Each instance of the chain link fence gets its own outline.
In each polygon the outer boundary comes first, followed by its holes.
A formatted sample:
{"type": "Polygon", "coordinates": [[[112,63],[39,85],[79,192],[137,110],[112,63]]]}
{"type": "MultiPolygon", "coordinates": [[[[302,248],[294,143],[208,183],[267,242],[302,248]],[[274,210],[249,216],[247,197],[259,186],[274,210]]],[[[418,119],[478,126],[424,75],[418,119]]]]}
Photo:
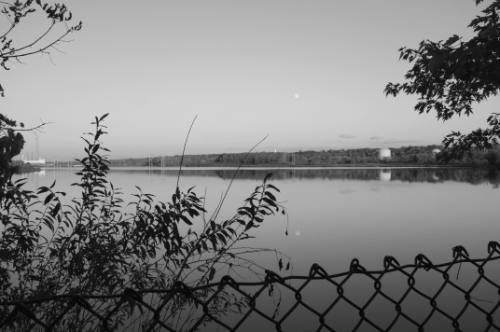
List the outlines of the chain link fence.
{"type": "Polygon", "coordinates": [[[445,263],[435,264],[422,254],[416,256],[413,264],[401,265],[392,256],[385,257],[383,269],[375,271],[367,270],[355,258],[351,263],[349,270],[341,273],[330,275],[320,266],[314,263],[308,275],[282,277],[275,273],[268,271],[264,280],[257,282],[239,282],[228,276],[221,278],[219,282],[194,288],[178,282],[170,289],[126,290],[119,294],[101,295],[68,294],[15,301],[0,301],[0,331],[7,331],[500,331],[500,243],[490,241],[486,257],[473,259],[462,246],[453,247],[453,259],[445,263]]]}

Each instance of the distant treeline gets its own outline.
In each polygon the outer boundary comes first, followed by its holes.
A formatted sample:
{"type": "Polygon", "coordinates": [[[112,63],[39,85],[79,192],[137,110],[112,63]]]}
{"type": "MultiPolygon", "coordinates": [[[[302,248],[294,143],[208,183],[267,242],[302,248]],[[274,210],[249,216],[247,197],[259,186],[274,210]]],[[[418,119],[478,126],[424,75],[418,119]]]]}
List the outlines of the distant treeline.
{"type": "Polygon", "coordinates": [[[40,170],[40,167],[25,163],[19,160],[15,160],[17,161],[12,161],[11,164],[13,168],[14,173],[26,173],[38,171],[40,170]]]}
{"type": "MultiPolygon", "coordinates": [[[[414,146],[391,148],[391,158],[379,159],[379,149],[370,148],[314,151],[279,152],[232,153],[214,154],[184,155],[183,165],[197,167],[210,166],[214,167],[221,166],[301,166],[378,165],[440,165],[445,164],[475,166],[481,167],[486,166],[500,167],[500,148],[492,149],[488,151],[478,151],[468,154],[461,160],[454,160],[447,162],[441,161],[436,151],[443,148],[438,145],[430,145],[426,146],[414,146]]],[[[130,166],[175,167],[179,165],[182,156],[160,156],[149,158],[136,158],[113,160],[111,166],[130,166]]]]}
{"type": "MultiPolygon", "coordinates": [[[[183,164],[186,166],[236,166],[240,165],[249,166],[321,166],[344,165],[390,164],[434,165],[438,163],[436,156],[433,150],[442,148],[437,145],[431,145],[427,146],[414,146],[395,148],[390,149],[392,154],[391,159],[379,159],[379,149],[364,148],[360,149],[327,150],[319,151],[277,152],[235,153],[188,155],[184,156],[183,164]]],[[[178,166],[182,156],[160,156],[149,158],[140,158],[113,160],[111,166],[152,166],[157,167],[162,166],[167,167],[178,166]]]]}

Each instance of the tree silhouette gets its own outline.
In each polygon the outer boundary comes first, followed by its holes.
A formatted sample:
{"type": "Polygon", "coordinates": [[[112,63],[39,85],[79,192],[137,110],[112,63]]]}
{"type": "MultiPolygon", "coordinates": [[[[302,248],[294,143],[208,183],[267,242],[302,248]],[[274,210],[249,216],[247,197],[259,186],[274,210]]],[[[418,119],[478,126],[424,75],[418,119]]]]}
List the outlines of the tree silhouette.
{"type": "MultiPolygon", "coordinates": [[[[473,113],[473,104],[478,103],[496,95],[500,88],[500,0],[493,0],[468,26],[474,30],[474,36],[467,40],[455,34],[445,41],[435,41],[425,40],[421,41],[418,48],[414,49],[403,47],[399,49],[400,59],[409,62],[412,66],[405,75],[404,83],[388,83],[385,88],[386,95],[396,96],[402,92],[406,94],[414,94],[418,96],[418,101],[414,108],[418,113],[428,113],[435,110],[438,119],[447,120],[455,116],[464,114],[468,116],[473,113]]],[[[464,152],[469,151],[474,148],[487,149],[497,144],[500,137],[500,113],[494,113],[487,119],[488,127],[484,129],[477,129],[466,135],[456,131],[449,134],[442,140],[446,148],[444,156],[448,158],[455,158],[463,156],[464,152]]],[[[485,0],[475,0],[477,6],[485,0]]]]}

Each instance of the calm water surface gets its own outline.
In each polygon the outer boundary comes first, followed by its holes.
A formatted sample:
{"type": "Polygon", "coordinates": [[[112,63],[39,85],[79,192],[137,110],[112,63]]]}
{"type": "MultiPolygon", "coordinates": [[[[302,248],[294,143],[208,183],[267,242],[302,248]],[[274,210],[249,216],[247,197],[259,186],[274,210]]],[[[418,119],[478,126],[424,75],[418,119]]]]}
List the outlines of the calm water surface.
{"type": "MultiPolygon", "coordinates": [[[[472,257],[485,257],[488,240],[500,240],[500,202],[499,177],[495,174],[467,169],[352,169],[244,169],[237,175],[219,218],[229,218],[269,171],[273,173],[272,182],[282,190],[278,198],[288,208],[288,219],[281,215],[268,218],[254,234],[256,238],[248,241],[247,246],[276,249],[291,258],[293,274],[307,274],[311,265],[316,262],[332,274],[347,271],[351,260],[357,257],[366,268],[381,270],[384,255],[393,255],[403,264],[412,263],[416,254],[423,253],[436,263],[451,260],[451,248],[456,245],[465,245],[472,257]]],[[[174,190],[177,178],[177,170],[139,169],[115,169],[110,172],[111,181],[129,194],[134,193],[136,185],[164,200],[168,200],[174,190]]],[[[181,186],[186,189],[194,185],[200,195],[205,196],[208,210],[213,211],[235,171],[231,169],[186,169],[181,176],[181,186]]],[[[75,169],[48,169],[41,172],[28,175],[31,186],[48,185],[57,179],[57,187],[73,195],[79,194],[70,184],[76,181],[75,169]]],[[[302,299],[321,313],[338,297],[337,289],[324,280],[313,283],[301,292],[302,299]]],[[[359,319],[359,313],[341,300],[325,317],[325,321],[339,331],[351,331],[359,319]]],[[[314,331],[318,325],[318,318],[299,305],[283,324],[284,331],[314,331]]],[[[362,306],[374,292],[372,280],[355,275],[343,288],[347,297],[362,306]]],[[[395,316],[394,305],[379,298],[366,311],[367,315],[386,327],[395,316]]],[[[429,303],[411,294],[402,304],[403,311],[418,321],[423,321],[430,311],[429,303]]],[[[463,308],[463,295],[448,288],[436,301],[450,314],[455,315],[463,308]]],[[[408,288],[407,279],[401,275],[384,275],[383,290],[398,300],[408,288]]],[[[485,316],[473,310],[460,319],[461,327],[467,331],[484,330],[485,316]]],[[[418,289],[434,294],[443,281],[441,274],[431,273],[418,279],[418,289]]],[[[496,290],[483,284],[471,295],[489,308],[499,299],[496,290]]],[[[238,331],[274,330],[274,326],[253,313],[238,331]]],[[[278,319],[296,302],[295,294],[281,286],[278,319]]],[[[459,281],[455,270],[451,271],[455,282],[471,285],[477,273],[463,265],[459,281]]],[[[452,331],[450,322],[437,314],[426,331],[452,331]]],[[[277,270],[277,260],[273,254],[260,254],[251,258],[268,269],[277,270]]],[[[277,301],[262,294],[256,305],[271,316],[277,301]]],[[[392,331],[417,331],[415,327],[401,319],[392,331]]],[[[243,313],[226,315],[223,320],[237,322],[243,313]]],[[[206,327],[208,331],[226,331],[215,323],[206,327]]],[[[497,263],[494,276],[500,283],[500,267],[497,263]]],[[[371,326],[363,326],[357,331],[374,331],[371,326]]],[[[495,321],[500,320],[499,314],[494,314],[495,321]]]]}
{"type": "MultiPolygon", "coordinates": [[[[312,263],[317,262],[333,273],[345,270],[352,258],[358,258],[362,264],[370,268],[382,267],[382,258],[386,255],[393,255],[402,263],[411,263],[415,254],[422,253],[437,261],[450,259],[452,247],[460,244],[465,246],[472,256],[485,255],[488,241],[499,239],[500,231],[500,193],[497,176],[484,171],[475,171],[468,169],[336,169],[244,169],[239,172],[222,209],[221,218],[230,218],[236,209],[269,172],[273,173],[272,181],[281,191],[278,198],[288,209],[288,219],[281,215],[268,218],[261,227],[255,231],[256,238],[247,244],[251,246],[277,249],[291,258],[294,273],[306,273],[312,263]]],[[[143,191],[155,194],[159,199],[168,200],[174,190],[177,177],[177,170],[141,169],[113,169],[110,174],[111,182],[123,189],[126,197],[136,192],[135,185],[140,186],[143,191]]],[[[194,185],[199,195],[205,196],[209,213],[213,211],[234,173],[234,169],[184,169],[180,185],[186,189],[194,185]]],[[[47,169],[41,172],[28,175],[33,186],[46,185],[57,179],[57,187],[74,195],[78,192],[69,185],[77,180],[75,169],[47,169]]],[[[265,266],[272,269],[276,268],[275,260],[265,256],[255,258],[265,266]]]]}

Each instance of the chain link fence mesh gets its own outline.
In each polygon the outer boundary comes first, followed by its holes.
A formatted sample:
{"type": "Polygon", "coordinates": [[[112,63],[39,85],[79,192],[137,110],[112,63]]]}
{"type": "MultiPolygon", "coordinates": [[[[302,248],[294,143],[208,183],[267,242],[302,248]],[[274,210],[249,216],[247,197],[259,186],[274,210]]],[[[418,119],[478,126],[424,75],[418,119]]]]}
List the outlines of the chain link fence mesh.
{"type": "Polygon", "coordinates": [[[357,259],[353,260],[348,271],[331,275],[316,263],[312,266],[308,275],[283,277],[271,271],[266,272],[264,280],[257,282],[239,282],[228,276],[222,277],[218,282],[198,287],[189,287],[181,282],[168,289],[124,290],[121,294],[102,295],[66,294],[28,299],[0,302],[0,331],[7,331],[500,331],[500,243],[490,241],[486,257],[473,259],[462,246],[453,247],[453,259],[445,263],[435,264],[422,254],[416,256],[413,264],[400,265],[394,257],[385,256],[383,269],[374,271],[365,269],[357,259]]]}

